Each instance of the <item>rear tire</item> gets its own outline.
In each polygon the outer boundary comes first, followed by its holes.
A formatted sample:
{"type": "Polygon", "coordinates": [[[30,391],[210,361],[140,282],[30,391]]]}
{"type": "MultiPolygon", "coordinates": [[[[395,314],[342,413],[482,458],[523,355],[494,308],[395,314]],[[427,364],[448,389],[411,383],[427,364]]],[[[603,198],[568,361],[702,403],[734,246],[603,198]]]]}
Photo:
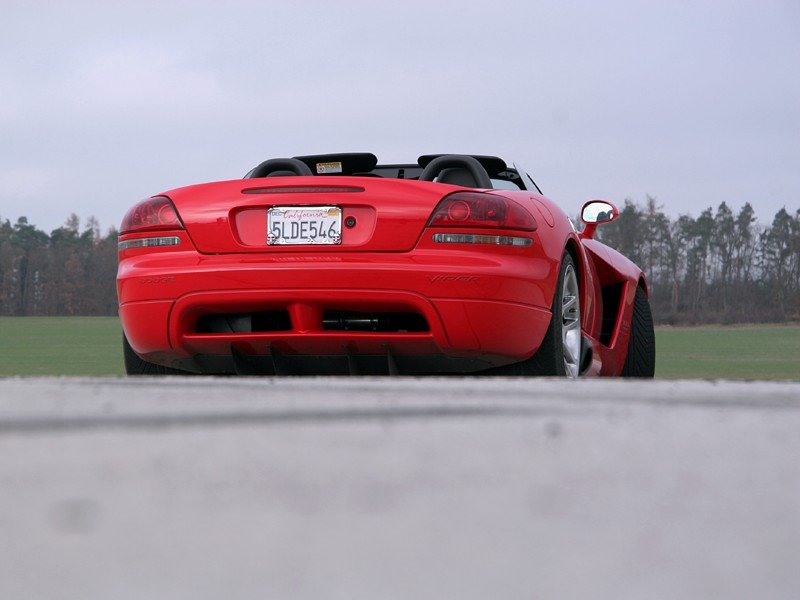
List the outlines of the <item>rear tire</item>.
{"type": "Polygon", "coordinates": [[[142,359],[138,356],[130,345],[125,335],[123,333],[123,351],[125,368],[127,375],[187,375],[190,373],[179,370],[148,362],[142,359]]]}
{"type": "Polygon", "coordinates": [[[642,287],[638,287],[635,296],[631,321],[631,328],[625,364],[621,373],[621,377],[644,378],[654,378],[656,352],[653,320],[649,301],[642,287]]]}

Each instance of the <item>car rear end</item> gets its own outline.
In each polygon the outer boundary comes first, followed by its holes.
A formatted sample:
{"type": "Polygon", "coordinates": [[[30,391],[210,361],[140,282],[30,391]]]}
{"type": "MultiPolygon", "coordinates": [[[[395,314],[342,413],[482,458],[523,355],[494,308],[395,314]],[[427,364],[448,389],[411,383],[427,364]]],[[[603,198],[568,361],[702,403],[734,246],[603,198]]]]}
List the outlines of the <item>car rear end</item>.
{"type": "Polygon", "coordinates": [[[481,192],[437,183],[375,178],[314,176],[240,180],[185,187],[141,202],[126,215],[120,237],[118,288],[122,326],[132,349],[146,361],[191,372],[256,374],[411,373],[473,372],[522,360],[534,354],[550,321],[554,264],[538,242],[534,212],[522,194],[498,191],[481,192]]]}

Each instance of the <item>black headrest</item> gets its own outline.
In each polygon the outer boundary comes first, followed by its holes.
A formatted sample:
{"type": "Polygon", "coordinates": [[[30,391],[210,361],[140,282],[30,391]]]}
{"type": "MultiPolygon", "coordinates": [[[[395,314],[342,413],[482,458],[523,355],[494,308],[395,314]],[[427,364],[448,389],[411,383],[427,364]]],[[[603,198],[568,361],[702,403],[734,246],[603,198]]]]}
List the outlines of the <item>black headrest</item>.
{"type": "Polygon", "coordinates": [[[461,168],[448,168],[441,171],[436,178],[436,182],[467,187],[480,187],[475,179],[468,170],[461,168]]]}
{"type": "MultiPolygon", "coordinates": [[[[507,165],[503,159],[495,156],[475,155],[468,155],[477,160],[482,165],[489,175],[490,177],[494,176],[507,169],[507,165]]],[[[447,155],[443,154],[430,154],[421,156],[418,159],[418,164],[424,169],[432,160],[447,155]]]]}
{"type": "Polygon", "coordinates": [[[466,184],[457,184],[477,188],[488,189],[492,188],[491,180],[485,168],[474,157],[466,155],[444,155],[432,159],[425,167],[419,177],[420,181],[435,181],[439,175],[448,170],[466,171],[470,177],[461,179],[466,184]]]}
{"type": "Polygon", "coordinates": [[[278,173],[300,176],[310,176],[312,173],[308,166],[302,162],[293,158],[273,158],[265,161],[261,163],[249,173],[244,178],[257,178],[273,176],[279,176],[278,173]]]}

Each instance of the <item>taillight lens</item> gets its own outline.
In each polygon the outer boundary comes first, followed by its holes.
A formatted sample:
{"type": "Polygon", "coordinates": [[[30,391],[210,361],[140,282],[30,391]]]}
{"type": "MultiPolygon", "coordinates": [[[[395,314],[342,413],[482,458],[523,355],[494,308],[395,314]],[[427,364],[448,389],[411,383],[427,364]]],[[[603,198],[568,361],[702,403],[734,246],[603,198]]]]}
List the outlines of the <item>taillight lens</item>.
{"type": "Polygon", "coordinates": [[[148,231],[184,229],[183,225],[173,204],[169,198],[161,196],[157,196],[139,202],[128,211],[123,219],[120,234],[148,231]]]}
{"type": "Polygon", "coordinates": [[[480,192],[457,192],[448,196],[441,201],[434,212],[428,224],[429,227],[486,228],[511,229],[529,231],[534,231],[537,226],[533,216],[520,205],[513,201],[504,197],[480,192]]]}

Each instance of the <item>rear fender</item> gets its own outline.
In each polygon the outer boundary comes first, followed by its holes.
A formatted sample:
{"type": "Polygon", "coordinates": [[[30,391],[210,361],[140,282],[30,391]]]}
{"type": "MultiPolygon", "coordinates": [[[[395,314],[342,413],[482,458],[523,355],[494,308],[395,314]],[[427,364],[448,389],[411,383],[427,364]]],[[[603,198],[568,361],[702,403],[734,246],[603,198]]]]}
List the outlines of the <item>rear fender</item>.
{"type": "MultiPolygon", "coordinates": [[[[548,273],[543,282],[546,297],[552,300],[555,296],[558,277],[563,256],[565,252],[570,252],[573,256],[580,280],[581,290],[589,289],[585,275],[590,272],[577,234],[568,216],[560,207],[543,196],[527,194],[525,205],[529,207],[538,225],[537,232],[537,242],[542,246],[543,255],[547,257],[549,265],[548,273]]],[[[581,297],[582,305],[592,305],[589,297],[581,297]]],[[[509,194],[509,197],[516,198],[519,193],[509,194]]]]}
{"type": "Polygon", "coordinates": [[[580,241],[594,270],[596,281],[596,290],[599,290],[598,301],[600,318],[589,335],[599,341],[603,356],[603,367],[601,375],[618,375],[623,367],[630,335],[630,326],[636,289],[641,284],[647,293],[647,283],[644,274],[637,265],[615,250],[595,240],[584,239],[580,241]]]}

